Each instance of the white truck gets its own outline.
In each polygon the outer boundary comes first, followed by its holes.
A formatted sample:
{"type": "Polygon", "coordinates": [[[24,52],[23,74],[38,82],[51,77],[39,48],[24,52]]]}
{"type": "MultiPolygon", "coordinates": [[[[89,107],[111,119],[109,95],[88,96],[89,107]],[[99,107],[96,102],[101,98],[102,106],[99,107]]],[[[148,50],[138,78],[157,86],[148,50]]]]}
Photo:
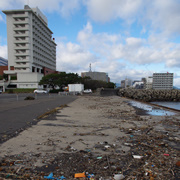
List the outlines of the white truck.
{"type": "Polygon", "coordinates": [[[84,84],[68,84],[69,93],[76,93],[74,94],[80,93],[81,94],[84,90],[84,84]]]}

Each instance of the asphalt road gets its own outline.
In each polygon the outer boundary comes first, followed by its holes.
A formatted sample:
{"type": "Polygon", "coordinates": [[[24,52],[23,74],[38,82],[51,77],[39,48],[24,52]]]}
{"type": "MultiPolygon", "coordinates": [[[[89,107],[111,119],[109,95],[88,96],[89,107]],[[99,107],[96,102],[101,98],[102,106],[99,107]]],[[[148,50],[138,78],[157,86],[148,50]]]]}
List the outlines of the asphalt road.
{"type": "Polygon", "coordinates": [[[0,143],[1,143],[14,136],[25,129],[33,124],[35,124],[38,122],[37,117],[57,107],[62,105],[67,104],[77,99],[77,96],[60,96],[56,94],[36,94],[38,95],[32,94],[0,94],[0,143]],[[35,100],[25,100],[23,99],[28,96],[32,96],[35,97],[35,100]]]}

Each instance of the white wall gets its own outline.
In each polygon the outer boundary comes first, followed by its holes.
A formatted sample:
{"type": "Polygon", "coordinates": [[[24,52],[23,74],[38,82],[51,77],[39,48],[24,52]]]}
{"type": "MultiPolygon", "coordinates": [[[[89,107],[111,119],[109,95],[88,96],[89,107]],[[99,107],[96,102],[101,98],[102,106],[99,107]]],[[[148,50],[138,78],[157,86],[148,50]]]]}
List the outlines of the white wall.
{"type": "Polygon", "coordinates": [[[36,83],[40,81],[44,75],[39,73],[29,73],[25,72],[27,73],[18,73],[17,76],[17,82],[28,82],[26,83],[32,82],[36,82],[36,83]]]}

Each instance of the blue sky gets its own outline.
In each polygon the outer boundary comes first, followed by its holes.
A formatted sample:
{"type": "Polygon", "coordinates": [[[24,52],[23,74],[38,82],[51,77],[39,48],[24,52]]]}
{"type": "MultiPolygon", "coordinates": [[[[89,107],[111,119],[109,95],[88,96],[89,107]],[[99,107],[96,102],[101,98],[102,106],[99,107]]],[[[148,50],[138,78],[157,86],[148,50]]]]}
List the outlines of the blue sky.
{"type": "MultiPolygon", "coordinates": [[[[112,82],[118,83],[126,77],[135,80],[139,80],[143,77],[151,76],[155,72],[169,72],[174,73],[174,85],[180,88],[180,24],[180,0],[50,0],[0,0],[0,10],[15,9],[23,9],[24,5],[28,3],[30,7],[38,7],[48,19],[48,27],[54,32],[53,36],[56,40],[57,46],[57,70],[62,71],[78,73],[89,71],[89,65],[91,62],[92,71],[96,71],[107,72],[112,82]]],[[[6,16],[0,11],[0,56],[7,58],[7,45],[6,22],[6,16]]]]}

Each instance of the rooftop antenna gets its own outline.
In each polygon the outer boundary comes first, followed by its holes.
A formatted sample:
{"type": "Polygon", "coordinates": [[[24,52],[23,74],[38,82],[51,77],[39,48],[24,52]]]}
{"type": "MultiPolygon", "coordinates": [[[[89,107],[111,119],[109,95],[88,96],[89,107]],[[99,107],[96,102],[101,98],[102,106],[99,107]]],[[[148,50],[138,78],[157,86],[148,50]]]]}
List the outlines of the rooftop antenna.
{"type": "Polygon", "coordinates": [[[91,64],[90,62],[89,68],[89,72],[92,72],[91,68],[91,64]]]}

